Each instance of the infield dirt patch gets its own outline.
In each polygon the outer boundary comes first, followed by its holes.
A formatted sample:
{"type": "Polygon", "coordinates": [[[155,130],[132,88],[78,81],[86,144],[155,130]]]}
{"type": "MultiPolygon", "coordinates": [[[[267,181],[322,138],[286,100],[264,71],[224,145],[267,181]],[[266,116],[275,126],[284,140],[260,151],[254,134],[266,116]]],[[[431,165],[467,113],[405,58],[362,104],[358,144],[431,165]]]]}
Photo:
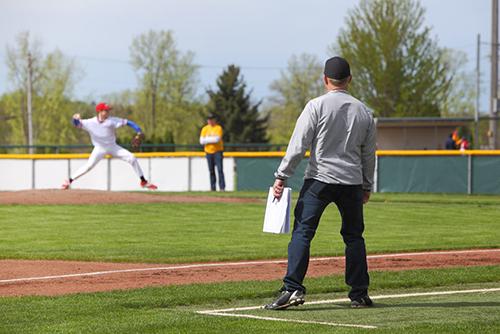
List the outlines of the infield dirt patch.
{"type": "MultiPolygon", "coordinates": [[[[280,280],[286,271],[286,260],[281,260],[193,264],[152,264],[61,261],[0,260],[0,296],[45,295],[57,295],[127,289],[133,289],[154,286],[159,286],[237,281],[264,280],[280,280]],[[48,277],[46,276],[77,275],[68,277],[48,277]],[[142,271],[123,272],[123,270],[138,270],[142,271]],[[22,278],[25,280],[11,281],[22,278]]],[[[459,251],[378,255],[368,257],[370,271],[400,271],[404,270],[470,266],[500,265],[500,249],[459,251]]],[[[308,271],[308,277],[317,277],[344,273],[344,257],[334,257],[332,258],[312,259],[308,271]]]]}
{"type": "Polygon", "coordinates": [[[194,196],[170,194],[156,194],[145,192],[125,192],[107,191],[85,190],[66,190],[50,189],[48,190],[29,190],[5,192],[0,192],[0,204],[51,205],[77,205],[100,204],[118,204],[141,203],[257,203],[262,202],[262,200],[251,198],[225,197],[209,196],[198,195],[194,196]]]}

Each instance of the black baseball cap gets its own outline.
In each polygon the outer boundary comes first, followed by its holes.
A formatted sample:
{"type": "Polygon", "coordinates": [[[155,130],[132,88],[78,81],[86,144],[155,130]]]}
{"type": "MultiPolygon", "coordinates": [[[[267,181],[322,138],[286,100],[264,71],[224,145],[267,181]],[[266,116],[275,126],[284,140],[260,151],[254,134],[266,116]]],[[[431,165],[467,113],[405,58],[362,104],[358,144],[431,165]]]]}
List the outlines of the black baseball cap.
{"type": "Polygon", "coordinates": [[[209,114],[207,117],[207,119],[216,119],[217,118],[215,114],[209,114]]]}
{"type": "Polygon", "coordinates": [[[345,59],[341,57],[336,56],[327,60],[325,64],[324,73],[327,77],[336,80],[343,80],[351,75],[350,70],[350,65],[345,59]]]}

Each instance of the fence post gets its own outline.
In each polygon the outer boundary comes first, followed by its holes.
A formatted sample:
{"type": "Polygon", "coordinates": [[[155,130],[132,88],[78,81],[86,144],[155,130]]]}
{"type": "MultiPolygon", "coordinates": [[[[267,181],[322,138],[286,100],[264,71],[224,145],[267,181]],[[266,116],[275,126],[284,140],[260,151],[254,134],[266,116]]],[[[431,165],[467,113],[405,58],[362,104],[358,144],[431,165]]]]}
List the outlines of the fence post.
{"type": "Polygon", "coordinates": [[[148,157],[148,180],[151,182],[153,182],[153,175],[152,171],[153,173],[152,162],[152,158],[150,157],[148,157]]]}
{"type": "Polygon", "coordinates": [[[35,164],[35,160],[36,159],[32,158],[32,162],[31,166],[32,170],[31,177],[32,175],[31,183],[31,187],[33,191],[35,188],[35,180],[36,176],[35,169],[36,168],[35,164]]]}
{"type": "Polygon", "coordinates": [[[107,160],[107,191],[110,191],[111,189],[111,158],[108,157],[107,160]]]}
{"type": "Polygon", "coordinates": [[[192,157],[190,156],[188,156],[188,186],[187,184],[188,191],[191,191],[192,187],[192,157]]]}
{"type": "Polygon", "coordinates": [[[468,195],[472,194],[472,154],[469,154],[468,157],[467,177],[467,191],[468,195]]]}
{"type": "Polygon", "coordinates": [[[71,177],[71,160],[69,157],[67,160],[67,179],[69,180],[71,177]]]}

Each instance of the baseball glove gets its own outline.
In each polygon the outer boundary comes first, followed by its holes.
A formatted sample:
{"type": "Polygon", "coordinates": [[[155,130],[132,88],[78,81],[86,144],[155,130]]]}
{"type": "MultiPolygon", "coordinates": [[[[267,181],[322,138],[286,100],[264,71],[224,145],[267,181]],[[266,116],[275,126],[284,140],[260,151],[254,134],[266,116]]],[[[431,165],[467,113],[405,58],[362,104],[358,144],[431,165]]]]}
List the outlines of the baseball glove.
{"type": "Polygon", "coordinates": [[[142,133],[137,133],[133,138],[131,142],[131,147],[135,150],[139,149],[141,145],[143,140],[144,140],[144,134],[142,133]]]}

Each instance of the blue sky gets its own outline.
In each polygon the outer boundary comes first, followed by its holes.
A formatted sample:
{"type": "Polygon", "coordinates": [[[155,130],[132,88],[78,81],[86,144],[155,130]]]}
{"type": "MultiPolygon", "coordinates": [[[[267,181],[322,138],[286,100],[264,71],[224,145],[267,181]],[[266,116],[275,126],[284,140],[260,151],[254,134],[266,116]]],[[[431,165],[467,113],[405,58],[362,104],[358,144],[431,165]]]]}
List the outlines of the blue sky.
{"type": "MultiPolygon", "coordinates": [[[[10,89],[5,62],[6,45],[14,46],[16,34],[27,30],[42,42],[44,54],[58,48],[66,55],[75,58],[85,74],[74,90],[77,98],[99,99],[102,95],[136,87],[136,77],[129,63],[129,47],[134,37],[149,30],[173,30],[178,47],[182,51],[190,50],[195,53],[195,62],[201,66],[199,74],[200,94],[209,86],[214,86],[217,77],[225,66],[232,63],[240,66],[249,88],[253,89],[252,96],[257,100],[270,96],[269,85],[286,68],[288,59],[294,54],[307,53],[316,54],[322,61],[328,57],[327,48],[335,41],[340,29],[344,28],[345,18],[349,10],[358,4],[358,0],[290,0],[286,1],[268,0],[161,0],[0,0],[0,94],[10,89]]],[[[421,4],[426,8],[426,22],[441,46],[466,52],[469,61],[468,68],[474,71],[476,52],[476,37],[479,32],[484,42],[489,42],[491,34],[491,0],[421,0],[421,4]]],[[[483,81],[481,109],[486,109],[489,92],[489,45],[483,45],[481,62],[483,81]]]]}

